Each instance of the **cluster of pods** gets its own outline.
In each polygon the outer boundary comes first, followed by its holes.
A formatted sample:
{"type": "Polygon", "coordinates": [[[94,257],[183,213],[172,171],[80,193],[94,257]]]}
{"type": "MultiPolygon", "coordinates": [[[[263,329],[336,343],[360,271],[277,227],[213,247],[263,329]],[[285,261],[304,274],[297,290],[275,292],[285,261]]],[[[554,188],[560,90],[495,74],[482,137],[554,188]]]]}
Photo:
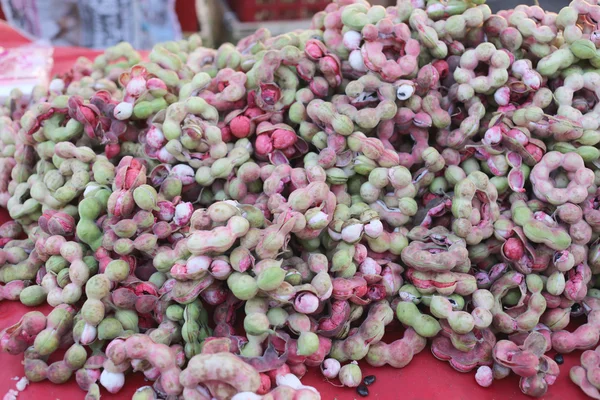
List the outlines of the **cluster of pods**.
{"type": "Polygon", "coordinates": [[[405,0],[392,7],[371,6],[364,0],[335,0],[312,18],[312,28],[272,37],[264,28],[237,43],[205,49],[199,37],[156,45],[145,59],[125,42],[108,49],[93,61],[79,58],[71,70],[25,96],[15,90],[0,108],[0,205],[7,208],[13,220],[0,227],[0,299],[54,307],[47,316],[34,310],[0,332],[0,351],[24,357],[25,376],[31,382],[63,383],[74,377],[88,400],[99,399],[100,387],[117,394],[130,372],[141,372],[152,384],[139,389],[133,399],[320,400],[319,392],[299,381],[309,367],[320,368],[324,376],[351,388],[362,386],[361,361],[374,366],[404,367],[429,344],[433,355],[462,373],[472,372],[483,387],[514,372],[525,395],[542,397],[556,380],[561,368],[547,353],[585,350],[569,377],[589,396],[600,400],[600,149],[600,7],[595,0],[575,0],[557,14],[529,5],[493,14],[483,0],[405,0]],[[404,337],[386,344],[383,334],[404,326],[404,337]],[[50,355],[65,348],[63,360],[49,362],[50,355]],[[581,317],[576,330],[566,330],[574,317],[581,317]]]}

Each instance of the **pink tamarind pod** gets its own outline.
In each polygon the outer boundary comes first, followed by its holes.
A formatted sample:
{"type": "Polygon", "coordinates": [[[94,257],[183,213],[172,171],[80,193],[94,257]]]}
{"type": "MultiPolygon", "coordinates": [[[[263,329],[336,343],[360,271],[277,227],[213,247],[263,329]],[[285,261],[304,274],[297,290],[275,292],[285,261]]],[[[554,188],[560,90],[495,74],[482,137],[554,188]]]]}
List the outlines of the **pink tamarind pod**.
{"type": "Polygon", "coordinates": [[[41,312],[33,311],[24,315],[18,323],[3,330],[0,334],[0,348],[5,352],[12,354],[18,354],[24,352],[26,348],[32,344],[37,334],[39,334],[46,326],[46,318],[41,312]]]}
{"type": "Polygon", "coordinates": [[[535,396],[543,395],[547,390],[548,386],[553,384],[559,371],[558,366],[555,361],[544,355],[547,347],[547,338],[538,332],[533,331],[525,340],[522,346],[518,346],[512,342],[503,340],[497,343],[493,353],[495,361],[504,366],[509,368],[518,375],[522,377],[520,383],[521,390],[525,393],[535,396]]]}
{"type": "Polygon", "coordinates": [[[408,328],[405,333],[403,338],[388,344],[381,342],[376,343],[369,347],[369,351],[366,356],[366,360],[370,365],[377,366],[388,364],[396,368],[402,368],[408,364],[414,356],[423,350],[426,344],[426,340],[418,335],[412,328],[408,328]]]}

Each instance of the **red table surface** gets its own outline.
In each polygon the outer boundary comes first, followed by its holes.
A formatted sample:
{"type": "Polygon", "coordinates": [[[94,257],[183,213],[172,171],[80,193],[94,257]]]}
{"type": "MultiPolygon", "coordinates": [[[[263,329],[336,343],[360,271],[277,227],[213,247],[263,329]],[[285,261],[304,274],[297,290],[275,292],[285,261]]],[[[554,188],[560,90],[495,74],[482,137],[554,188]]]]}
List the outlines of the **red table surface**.
{"type": "MultiPolygon", "coordinates": [[[[376,375],[377,381],[369,388],[370,392],[369,399],[388,400],[431,400],[435,399],[454,400],[476,399],[481,400],[511,400],[530,398],[522,394],[518,386],[518,377],[513,374],[504,380],[495,381],[490,388],[483,388],[477,385],[474,378],[474,371],[470,373],[461,373],[454,370],[448,363],[437,360],[432,355],[428,347],[414,358],[409,365],[401,369],[396,369],[389,367],[373,368],[364,363],[360,363],[364,375],[376,375]]],[[[34,399],[61,400],[83,398],[84,393],[72,379],[64,385],[56,385],[47,381],[31,384],[19,395],[19,399],[34,399]]],[[[582,391],[571,382],[568,375],[571,367],[578,364],[580,351],[565,356],[560,375],[543,399],[582,399],[586,398],[582,391]]],[[[348,400],[361,398],[353,389],[336,387],[339,381],[327,382],[316,368],[311,368],[302,380],[304,384],[316,387],[321,393],[323,400],[348,400]]],[[[22,356],[13,356],[0,352],[0,396],[15,387],[16,382],[10,378],[23,376],[22,356]]],[[[73,48],[57,47],[54,53],[54,64],[53,73],[59,73],[68,70],[77,57],[84,56],[92,58],[99,52],[83,48],[73,48]]],[[[0,306],[0,330],[17,322],[25,312],[32,310],[16,302],[3,301],[0,306]]],[[[137,388],[152,382],[145,382],[141,373],[127,376],[125,387],[115,396],[103,390],[101,394],[114,400],[129,399],[137,388]]],[[[27,44],[27,40],[0,20],[0,46],[11,47],[27,44]]],[[[392,324],[391,329],[396,328],[396,332],[392,332],[383,339],[393,340],[400,338],[400,327],[392,324]]],[[[5,209],[0,209],[0,223],[7,221],[9,217],[5,209]]],[[[51,306],[36,307],[46,314],[50,311],[51,306]]]]}

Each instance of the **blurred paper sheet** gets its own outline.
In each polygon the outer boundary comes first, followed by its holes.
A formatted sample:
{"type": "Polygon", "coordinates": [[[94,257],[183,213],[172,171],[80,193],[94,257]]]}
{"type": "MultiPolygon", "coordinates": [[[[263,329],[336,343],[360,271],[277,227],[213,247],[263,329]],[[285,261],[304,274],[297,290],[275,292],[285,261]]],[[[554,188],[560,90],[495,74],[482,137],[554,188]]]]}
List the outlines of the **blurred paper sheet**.
{"type": "Polygon", "coordinates": [[[35,44],[20,47],[7,49],[0,47],[0,102],[5,100],[13,89],[18,89],[28,96],[36,85],[48,86],[53,60],[53,48],[35,44]]]}

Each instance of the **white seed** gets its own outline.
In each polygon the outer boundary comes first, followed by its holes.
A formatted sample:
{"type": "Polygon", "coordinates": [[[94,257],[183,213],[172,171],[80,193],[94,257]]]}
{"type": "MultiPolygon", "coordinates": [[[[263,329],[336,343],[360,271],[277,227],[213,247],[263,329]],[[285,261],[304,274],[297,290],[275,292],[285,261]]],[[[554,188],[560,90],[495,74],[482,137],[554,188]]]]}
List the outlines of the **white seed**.
{"type": "Polygon", "coordinates": [[[414,86],[407,84],[402,84],[404,85],[400,85],[397,89],[397,98],[402,101],[406,100],[411,97],[414,92],[414,86]]]}
{"type": "Polygon", "coordinates": [[[113,114],[116,119],[123,120],[129,119],[131,117],[133,110],[133,105],[130,103],[124,102],[120,102],[114,109],[113,114]]]}

